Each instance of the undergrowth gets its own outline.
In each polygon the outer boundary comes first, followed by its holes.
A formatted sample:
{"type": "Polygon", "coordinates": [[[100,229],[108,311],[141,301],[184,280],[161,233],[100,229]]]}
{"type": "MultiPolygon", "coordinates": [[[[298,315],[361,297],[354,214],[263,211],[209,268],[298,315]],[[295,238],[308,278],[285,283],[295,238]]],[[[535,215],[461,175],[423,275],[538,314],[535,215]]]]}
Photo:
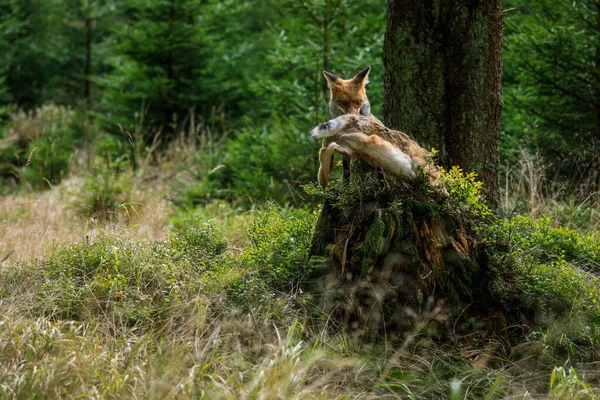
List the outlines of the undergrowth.
{"type": "MultiPolygon", "coordinates": [[[[495,268],[516,270],[509,293],[539,311],[527,325],[509,327],[511,332],[521,331],[517,344],[497,336],[483,339],[463,338],[454,343],[436,343],[427,333],[435,310],[413,315],[416,329],[392,347],[384,336],[369,342],[341,329],[331,330],[329,318],[308,289],[319,267],[308,256],[317,215],[314,211],[272,206],[252,212],[252,220],[241,241],[208,222],[208,216],[197,212],[176,216],[174,232],[164,241],[124,240],[118,236],[102,235],[60,247],[39,259],[0,267],[0,398],[75,397],[116,398],[323,398],[485,398],[489,399],[541,395],[553,398],[593,398],[599,395],[596,383],[600,349],[598,259],[597,234],[583,234],[553,225],[549,220],[520,216],[500,219],[483,206],[475,178],[455,170],[443,181],[450,198],[433,188],[412,187],[400,182],[395,183],[416,197],[432,195],[471,224],[495,268]]],[[[312,187],[315,196],[332,196],[346,189],[342,202],[358,201],[366,193],[376,194],[382,189],[375,177],[370,184],[352,188],[335,183],[326,191],[312,187]]],[[[234,219],[226,226],[239,230],[241,223],[234,219]]],[[[498,294],[506,294],[500,281],[498,294]]]]}

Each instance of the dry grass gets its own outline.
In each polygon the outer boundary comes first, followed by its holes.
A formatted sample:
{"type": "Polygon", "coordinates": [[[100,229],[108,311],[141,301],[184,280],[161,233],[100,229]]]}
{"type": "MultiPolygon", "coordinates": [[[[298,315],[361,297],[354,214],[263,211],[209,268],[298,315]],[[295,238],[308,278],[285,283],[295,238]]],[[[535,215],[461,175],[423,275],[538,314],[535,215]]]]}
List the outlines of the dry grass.
{"type": "Polygon", "coordinates": [[[48,398],[159,399],[316,399],[517,399],[562,398],[595,399],[599,391],[580,381],[576,374],[559,368],[552,372],[504,361],[502,366],[491,354],[497,349],[438,346],[420,338],[398,357],[393,348],[361,344],[345,335],[306,332],[296,320],[287,327],[278,327],[268,319],[252,313],[243,315],[233,310],[216,318],[208,317],[209,300],[199,297],[195,303],[173,310],[173,324],[167,324],[162,331],[139,335],[132,331],[113,336],[109,327],[92,322],[54,321],[45,318],[25,319],[7,312],[0,319],[0,397],[15,398],[48,398]]]}
{"type": "Polygon", "coordinates": [[[548,176],[543,161],[539,155],[533,155],[523,152],[517,166],[506,169],[503,176],[504,184],[501,205],[504,211],[510,214],[517,213],[524,213],[537,217],[547,216],[561,225],[584,232],[600,231],[600,188],[597,183],[593,181],[575,188],[563,182],[557,182],[548,176]]]}
{"type": "MultiPolygon", "coordinates": [[[[158,134],[149,149],[132,141],[136,155],[136,173],[130,169],[115,176],[122,191],[118,204],[109,208],[104,212],[89,211],[90,202],[95,193],[91,193],[90,184],[94,179],[86,165],[88,156],[77,152],[71,159],[71,177],[45,191],[24,191],[20,193],[0,196],[0,264],[17,263],[31,257],[40,257],[63,244],[76,242],[87,236],[91,238],[104,234],[111,234],[127,239],[150,241],[163,240],[172,228],[171,218],[177,213],[183,213],[170,201],[181,188],[197,179],[196,175],[209,174],[213,167],[210,159],[206,164],[198,161],[196,154],[201,153],[211,158],[217,144],[205,131],[203,125],[190,123],[188,132],[184,132],[163,152],[156,152],[160,142],[158,134]]],[[[190,210],[184,218],[189,223],[199,223],[211,220],[233,241],[243,240],[245,229],[252,219],[252,212],[246,213],[224,202],[216,202],[195,210],[190,210]]],[[[40,130],[34,117],[24,113],[18,115],[22,121],[15,132],[26,132],[20,135],[34,135],[40,130]]],[[[93,165],[104,165],[106,161],[97,157],[91,161],[93,165]]],[[[111,186],[99,189],[114,190],[111,186]]],[[[101,186],[107,183],[97,182],[101,186]]]]}
{"type": "Polygon", "coordinates": [[[104,233],[110,233],[126,238],[142,240],[160,240],[166,235],[171,205],[163,198],[165,186],[149,186],[134,188],[131,192],[131,205],[128,215],[121,215],[116,221],[105,223],[89,218],[82,217],[73,205],[77,196],[85,187],[81,178],[73,178],[45,192],[34,192],[22,195],[9,195],[0,198],[0,259],[9,256],[5,262],[15,263],[30,257],[39,257],[62,244],[79,241],[85,236],[93,236],[104,233]]]}

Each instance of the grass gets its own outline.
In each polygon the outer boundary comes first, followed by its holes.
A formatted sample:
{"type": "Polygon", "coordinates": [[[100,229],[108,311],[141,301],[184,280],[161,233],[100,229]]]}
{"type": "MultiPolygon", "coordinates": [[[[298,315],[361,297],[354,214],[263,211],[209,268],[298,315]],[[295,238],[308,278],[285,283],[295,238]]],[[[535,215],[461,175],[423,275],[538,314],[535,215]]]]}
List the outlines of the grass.
{"type": "Polygon", "coordinates": [[[523,153],[518,164],[505,167],[501,179],[504,183],[501,208],[505,214],[510,215],[522,213],[536,217],[548,217],[554,224],[577,231],[591,233],[600,231],[600,189],[598,182],[594,181],[575,187],[567,182],[554,181],[552,177],[548,177],[542,159],[539,155],[534,155],[523,153]]]}
{"type": "MultiPolygon", "coordinates": [[[[0,321],[1,370],[0,395],[7,398],[69,398],[86,397],[109,398],[144,398],[269,399],[410,398],[510,398],[533,399],[545,394],[553,398],[595,398],[599,391],[586,382],[572,368],[559,367],[546,371],[491,357],[493,342],[487,350],[464,347],[456,349],[417,342],[404,355],[378,347],[362,346],[346,336],[307,332],[299,322],[293,321],[289,327],[276,326],[269,320],[250,314],[241,316],[233,311],[216,319],[207,316],[208,300],[199,298],[185,307],[172,310],[173,315],[161,331],[141,334],[126,330],[116,337],[101,324],[49,320],[44,318],[30,320],[7,314],[0,321]],[[180,323],[183,312],[185,323],[180,323]]],[[[586,372],[594,373],[593,364],[586,372]]]]}
{"type": "Polygon", "coordinates": [[[108,223],[99,223],[96,219],[83,217],[73,205],[81,192],[86,190],[82,178],[71,178],[62,184],[45,192],[32,192],[19,195],[7,195],[0,198],[0,259],[9,255],[4,263],[15,263],[34,257],[39,257],[65,243],[78,241],[85,236],[94,237],[105,232],[116,234],[124,238],[134,238],[148,240],[159,240],[165,236],[165,230],[169,224],[167,209],[170,205],[162,197],[161,188],[149,186],[134,190],[131,199],[135,211],[130,211],[130,217],[108,223]]]}
{"type": "MultiPolygon", "coordinates": [[[[593,301],[599,297],[597,230],[596,221],[581,223],[575,216],[562,228],[554,218],[538,219],[517,215],[501,220],[489,230],[489,240],[508,248],[496,261],[518,265],[519,287],[538,307],[537,325],[509,327],[524,334],[512,338],[501,336],[456,338],[447,342],[435,342],[426,334],[432,315],[413,312],[415,330],[393,341],[380,337],[367,342],[352,330],[340,330],[318,306],[318,300],[302,289],[312,273],[307,251],[317,215],[312,210],[270,205],[245,209],[231,202],[213,201],[191,210],[174,207],[168,197],[188,181],[187,171],[166,154],[154,166],[147,162],[127,178],[125,195],[115,203],[133,205],[129,214],[116,212],[115,217],[104,220],[80,213],[80,206],[89,202],[90,177],[74,175],[46,192],[25,192],[0,198],[0,398],[41,398],[356,399],[512,399],[563,398],[590,399],[600,397],[600,357],[599,306],[593,301]]],[[[535,195],[529,203],[529,213],[540,216],[553,207],[545,197],[535,195]]],[[[595,215],[597,210],[591,200],[573,207],[555,198],[556,204],[595,215]]],[[[524,197],[511,191],[507,205],[514,207],[524,197]]]]}

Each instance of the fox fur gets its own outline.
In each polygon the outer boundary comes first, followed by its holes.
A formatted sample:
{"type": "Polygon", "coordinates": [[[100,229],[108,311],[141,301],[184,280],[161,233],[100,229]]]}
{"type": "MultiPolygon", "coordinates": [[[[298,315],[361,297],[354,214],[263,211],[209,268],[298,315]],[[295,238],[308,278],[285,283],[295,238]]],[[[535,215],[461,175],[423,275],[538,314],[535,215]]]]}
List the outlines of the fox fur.
{"type": "Polygon", "coordinates": [[[421,173],[425,174],[432,184],[436,184],[440,178],[440,173],[430,159],[428,152],[414,141],[405,133],[387,128],[384,124],[375,117],[349,114],[344,114],[314,128],[311,133],[314,138],[321,138],[323,144],[319,154],[320,166],[318,176],[318,183],[325,188],[329,182],[332,165],[332,159],[335,151],[350,157],[357,157],[365,160],[375,166],[381,167],[390,173],[408,180],[414,180],[421,173]]]}
{"type": "MultiPolygon", "coordinates": [[[[330,90],[329,108],[331,117],[334,118],[346,114],[371,116],[371,106],[367,97],[366,90],[366,86],[369,81],[368,77],[372,67],[366,67],[351,79],[343,79],[332,73],[327,71],[323,71],[330,90]]],[[[343,178],[347,182],[349,181],[350,157],[342,153],[343,178]]],[[[333,156],[329,162],[333,163],[333,156]]]]}
{"type": "Polygon", "coordinates": [[[367,116],[371,115],[371,107],[366,94],[366,86],[369,82],[368,77],[371,67],[366,67],[351,79],[345,80],[328,71],[322,71],[327,81],[330,91],[329,109],[332,118],[346,114],[350,114],[367,116]]]}

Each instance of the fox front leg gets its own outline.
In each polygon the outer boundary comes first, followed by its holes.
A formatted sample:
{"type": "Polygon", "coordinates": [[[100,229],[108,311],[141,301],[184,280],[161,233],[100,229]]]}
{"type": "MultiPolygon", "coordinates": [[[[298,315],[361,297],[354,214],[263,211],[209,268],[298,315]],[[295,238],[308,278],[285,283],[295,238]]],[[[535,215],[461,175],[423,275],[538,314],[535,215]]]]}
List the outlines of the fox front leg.
{"type": "Polygon", "coordinates": [[[333,167],[333,156],[335,151],[337,151],[343,155],[348,157],[352,156],[352,149],[343,145],[341,145],[335,142],[331,142],[325,147],[321,147],[319,155],[320,161],[320,165],[318,177],[318,182],[324,189],[328,183],[330,178],[330,174],[333,167]]]}
{"type": "Polygon", "coordinates": [[[333,158],[334,148],[330,145],[327,147],[323,147],[320,149],[319,156],[320,165],[318,173],[318,182],[321,187],[325,188],[328,184],[330,177],[331,170],[333,167],[333,158]]]}

